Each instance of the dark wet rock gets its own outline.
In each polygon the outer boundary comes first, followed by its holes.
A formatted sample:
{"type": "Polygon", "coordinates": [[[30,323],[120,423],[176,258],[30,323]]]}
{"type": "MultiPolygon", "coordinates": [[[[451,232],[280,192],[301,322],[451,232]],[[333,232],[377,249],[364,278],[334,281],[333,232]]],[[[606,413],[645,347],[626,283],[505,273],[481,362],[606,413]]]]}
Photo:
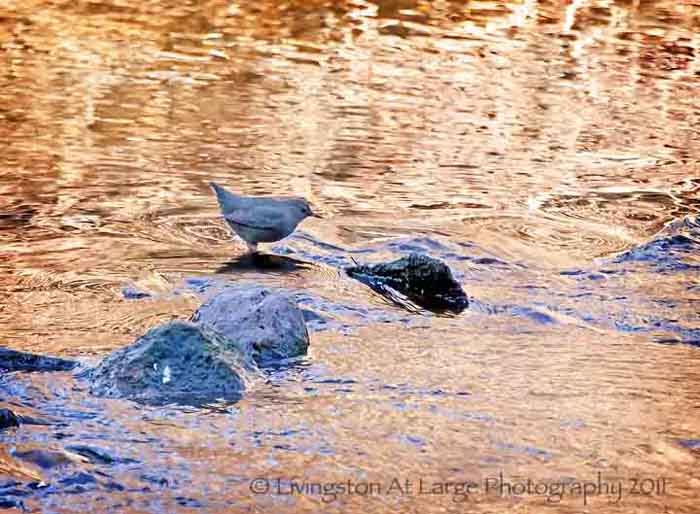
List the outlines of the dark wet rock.
{"type": "Polygon", "coordinates": [[[301,309],[291,300],[283,295],[258,286],[239,286],[225,289],[210,299],[199,308],[191,318],[194,323],[216,332],[258,363],[288,359],[306,354],[309,343],[308,333],[301,309]]]}
{"type": "Polygon", "coordinates": [[[150,404],[182,403],[197,404],[219,399],[238,400],[245,387],[245,374],[253,365],[248,356],[216,334],[193,324],[180,321],[174,321],[155,327],[132,344],[110,354],[89,374],[91,392],[95,395],[114,398],[122,398],[150,404]]]}
{"type": "Polygon", "coordinates": [[[405,300],[398,295],[403,295],[409,300],[419,306],[430,310],[460,312],[467,308],[469,304],[468,297],[459,284],[454,278],[450,269],[444,262],[423,254],[412,253],[408,256],[388,263],[350,267],[345,270],[349,276],[358,280],[393,301],[403,306],[407,306],[405,300]]]}
{"type": "Polygon", "coordinates": [[[0,430],[7,428],[16,427],[23,425],[42,425],[47,426],[52,424],[51,422],[43,419],[30,416],[18,415],[9,409],[3,408],[0,411],[0,430]]]}
{"type": "Polygon", "coordinates": [[[76,362],[64,359],[33,354],[4,348],[0,348],[0,370],[11,371],[43,372],[62,371],[67,371],[73,369],[77,364],[76,362]]]}
{"type": "Polygon", "coordinates": [[[8,409],[2,408],[0,411],[0,430],[7,428],[14,427],[18,427],[20,424],[20,418],[15,413],[8,409]]]}

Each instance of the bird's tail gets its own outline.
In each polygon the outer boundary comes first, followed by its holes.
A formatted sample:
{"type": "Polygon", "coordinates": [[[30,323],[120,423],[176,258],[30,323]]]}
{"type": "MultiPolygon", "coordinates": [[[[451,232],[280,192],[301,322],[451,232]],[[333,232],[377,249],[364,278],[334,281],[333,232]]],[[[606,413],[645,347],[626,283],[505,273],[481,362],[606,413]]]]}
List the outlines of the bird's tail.
{"type": "Polygon", "coordinates": [[[221,210],[224,214],[240,207],[241,199],[240,197],[222,187],[214,182],[209,182],[209,184],[215,193],[221,210]]]}

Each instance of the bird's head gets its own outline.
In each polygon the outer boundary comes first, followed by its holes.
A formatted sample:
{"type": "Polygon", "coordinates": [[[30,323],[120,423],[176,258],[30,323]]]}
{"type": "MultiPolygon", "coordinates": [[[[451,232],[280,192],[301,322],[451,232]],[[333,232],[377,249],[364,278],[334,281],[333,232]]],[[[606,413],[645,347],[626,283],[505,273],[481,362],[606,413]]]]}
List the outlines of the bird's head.
{"type": "Polygon", "coordinates": [[[308,217],[313,217],[322,218],[319,214],[315,213],[306,199],[302,198],[295,198],[290,201],[290,205],[295,218],[300,221],[308,217]]]}

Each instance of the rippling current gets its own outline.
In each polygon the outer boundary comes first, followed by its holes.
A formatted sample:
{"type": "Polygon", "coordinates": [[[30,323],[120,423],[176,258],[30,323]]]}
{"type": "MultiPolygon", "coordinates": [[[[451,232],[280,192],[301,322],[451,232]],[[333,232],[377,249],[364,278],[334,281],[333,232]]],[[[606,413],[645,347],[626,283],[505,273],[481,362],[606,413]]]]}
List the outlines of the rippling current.
{"type": "Polygon", "coordinates": [[[10,0],[0,4],[0,346],[78,359],[86,367],[165,320],[187,317],[209,292],[233,282],[256,282],[286,291],[312,313],[310,354],[298,363],[266,370],[265,377],[238,402],[201,408],[153,407],[92,397],[71,373],[0,375],[0,405],[40,423],[0,432],[0,508],[45,512],[264,512],[287,513],[472,512],[645,513],[698,511],[700,434],[700,252],[700,5],[696,0],[446,1],[260,1],[10,0]],[[239,260],[245,245],[230,237],[206,183],[212,179],[243,194],[305,195],[326,218],[309,220],[292,236],[266,249],[308,264],[260,269],[239,260]],[[391,260],[416,250],[447,261],[471,299],[470,308],[456,317],[409,311],[388,302],[342,272],[344,265],[391,260]],[[585,481],[598,486],[585,495],[573,487],[585,481]],[[455,486],[476,483],[467,495],[455,486]]]}

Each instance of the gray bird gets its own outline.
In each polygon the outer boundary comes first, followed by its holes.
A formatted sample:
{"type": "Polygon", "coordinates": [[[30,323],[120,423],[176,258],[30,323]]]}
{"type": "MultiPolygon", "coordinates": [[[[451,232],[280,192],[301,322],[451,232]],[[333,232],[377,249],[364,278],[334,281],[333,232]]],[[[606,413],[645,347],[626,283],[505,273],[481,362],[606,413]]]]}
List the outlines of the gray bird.
{"type": "Polygon", "coordinates": [[[261,242],[274,242],[289,236],[301,221],[310,216],[322,217],[313,212],[306,199],[298,197],[248,197],[235,194],[213,182],[209,183],[216,195],[221,211],[226,222],[237,235],[247,243],[249,251],[253,253],[257,253],[257,244],[261,242]]]}

